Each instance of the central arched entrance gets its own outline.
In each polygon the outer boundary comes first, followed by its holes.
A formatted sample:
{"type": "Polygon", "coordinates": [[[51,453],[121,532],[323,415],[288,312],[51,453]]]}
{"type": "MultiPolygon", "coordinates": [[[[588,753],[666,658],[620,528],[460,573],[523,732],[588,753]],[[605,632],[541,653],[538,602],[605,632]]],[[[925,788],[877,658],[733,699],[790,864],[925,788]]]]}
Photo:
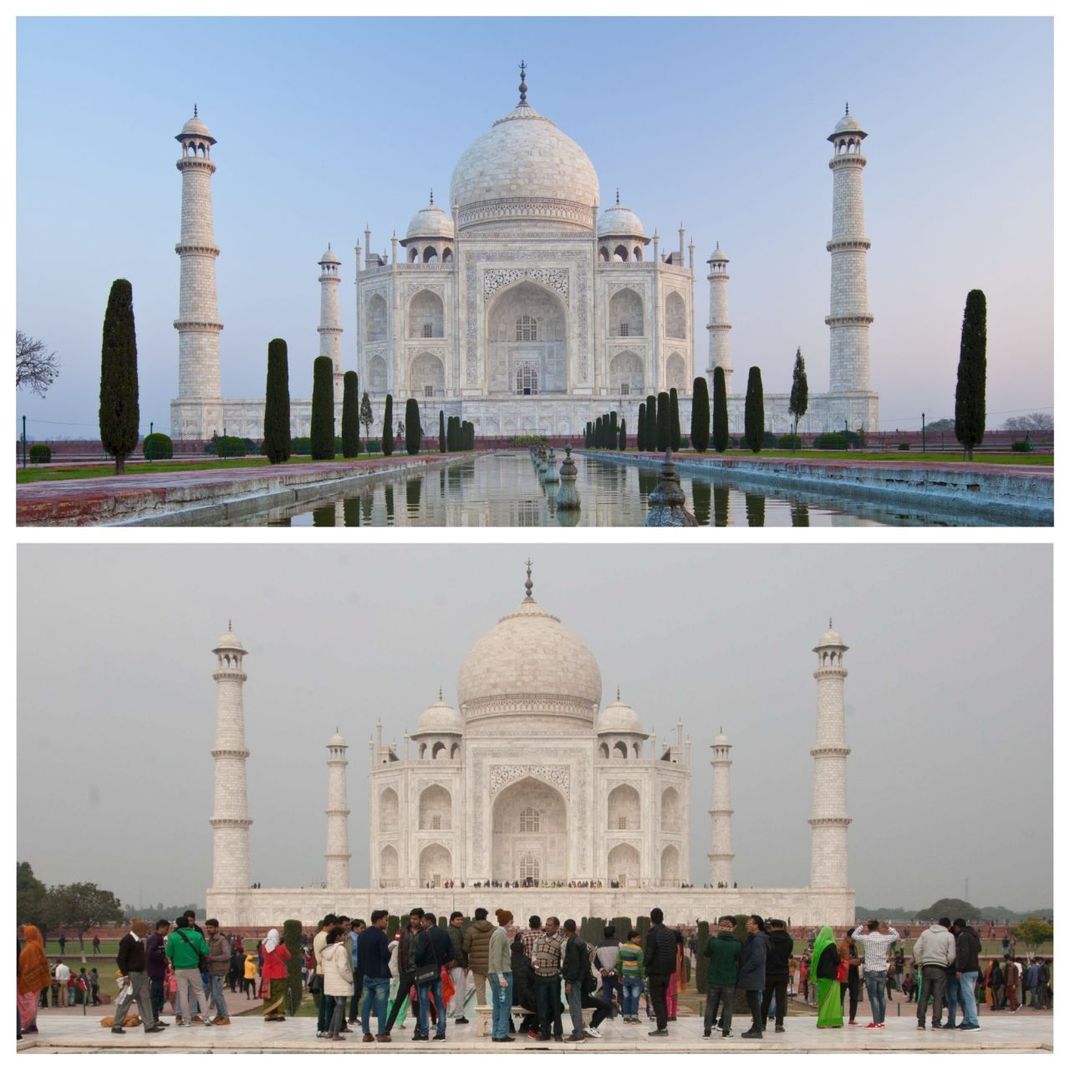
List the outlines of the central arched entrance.
{"type": "Polygon", "coordinates": [[[494,298],[487,318],[486,349],[486,383],[488,392],[528,396],[550,393],[564,393],[568,388],[567,363],[567,312],[561,298],[544,287],[529,281],[522,281],[506,289],[494,298]]]}
{"type": "Polygon", "coordinates": [[[561,794],[549,785],[532,777],[525,777],[503,790],[493,804],[491,859],[491,877],[497,880],[522,883],[535,881],[564,880],[567,875],[568,840],[567,806],[561,794]]]}

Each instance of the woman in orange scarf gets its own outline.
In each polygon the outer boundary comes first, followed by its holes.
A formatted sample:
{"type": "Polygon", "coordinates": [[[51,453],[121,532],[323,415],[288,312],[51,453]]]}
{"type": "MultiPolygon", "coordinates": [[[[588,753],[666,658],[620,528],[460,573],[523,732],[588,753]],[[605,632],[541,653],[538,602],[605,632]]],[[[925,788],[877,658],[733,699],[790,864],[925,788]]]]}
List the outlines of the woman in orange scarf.
{"type": "Polygon", "coordinates": [[[51,982],[48,964],[41,933],[35,926],[26,924],[23,928],[24,946],[18,957],[17,1000],[22,1029],[26,1033],[37,1033],[36,1016],[41,991],[49,986],[51,982]]]}

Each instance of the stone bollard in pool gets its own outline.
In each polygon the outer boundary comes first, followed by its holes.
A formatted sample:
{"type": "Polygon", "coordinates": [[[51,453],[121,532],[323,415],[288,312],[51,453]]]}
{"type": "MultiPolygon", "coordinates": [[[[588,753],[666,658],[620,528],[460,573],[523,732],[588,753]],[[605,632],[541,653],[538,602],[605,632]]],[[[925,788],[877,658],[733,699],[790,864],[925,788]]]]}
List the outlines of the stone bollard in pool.
{"type": "Polygon", "coordinates": [[[544,484],[550,484],[559,482],[557,467],[557,463],[553,448],[551,447],[547,455],[546,466],[543,472],[542,479],[544,484]]]}
{"type": "Polygon", "coordinates": [[[566,456],[560,467],[560,484],[556,496],[556,503],[558,511],[576,511],[580,509],[580,498],[576,487],[577,467],[571,456],[571,445],[565,445],[565,452],[566,456]]]}
{"type": "Polygon", "coordinates": [[[666,449],[658,485],[648,496],[649,509],[644,526],[698,526],[695,518],[685,507],[685,497],[672,458],[672,449],[666,449]]]}

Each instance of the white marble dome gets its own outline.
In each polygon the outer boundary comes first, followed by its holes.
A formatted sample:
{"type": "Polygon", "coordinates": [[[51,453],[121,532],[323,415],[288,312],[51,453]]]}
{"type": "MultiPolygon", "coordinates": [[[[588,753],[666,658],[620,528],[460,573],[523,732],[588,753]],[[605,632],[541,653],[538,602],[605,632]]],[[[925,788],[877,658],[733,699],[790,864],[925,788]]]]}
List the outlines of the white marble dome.
{"type": "Polygon", "coordinates": [[[645,734],[639,717],[635,710],[618,698],[607,706],[599,716],[597,723],[597,732],[602,733],[625,734],[645,734]]]}
{"type": "Polygon", "coordinates": [[[440,206],[430,205],[418,211],[412,218],[406,232],[406,240],[417,238],[454,238],[453,220],[440,206]]]}
{"type": "Polygon", "coordinates": [[[329,248],[323,253],[318,263],[323,264],[328,263],[335,264],[340,264],[341,262],[340,258],[329,248]]]}
{"type": "Polygon", "coordinates": [[[463,734],[464,725],[463,718],[459,712],[440,697],[437,701],[427,708],[420,716],[413,736],[428,734],[463,734]]]}
{"type": "Polygon", "coordinates": [[[450,201],[461,209],[462,225],[514,219],[543,218],[592,228],[591,208],[599,202],[599,189],[596,171],[583,149],[554,123],[524,103],[499,120],[461,155],[452,175],[450,201]]]}
{"type": "Polygon", "coordinates": [[[845,646],[841,634],[833,628],[830,622],[829,628],[823,633],[819,641],[818,647],[835,646],[845,646]]]}
{"type": "Polygon", "coordinates": [[[244,653],[246,652],[241,641],[232,631],[229,630],[218,638],[217,644],[214,650],[237,650],[244,653]]]}
{"type": "Polygon", "coordinates": [[[596,660],[586,645],[529,596],[514,612],[504,617],[472,647],[461,666],[458,681],[458,697],[466,718],[470,719],[476,706],[479,710],[520,707],[543,710],[547,706],[560,709],[568,716],[582,715],[592,723],[602,695],[601,674],[596,660]]]}
{"type": "Polygon", "coordinates": [[[849,114],[844,114],[837,123],[834,129],[834,134],[851,133],[861,133],[862,129],[857,120],[849,114]]]}
{"type": "Polygon", "coordinates": [[[340,732],[336,732],[329,741],[327,746],[330,748],[343,748],[347,747],[346,741],[340,732]]]}
{"type": "Polygon", "coordinates": [[[186,121],[182,129],[180,136],[195,137],[200,137],[214,142],[206,125],[195,115],[186,121]]]}
{"type": "Polygon", "coordinates": [[[718,242],[716,247],[710,257],[708,262],[721,261],[728,262],[729,258],[723,249],[722,250],[718,242]]]}
{"type": "Polygon", "coordinates": [[[597,228],[598,236],[613,236],[644,237],[645,233],[642,223],[636,214],[628,208],[619,205],[615,205],[601,213],[598,219],[597,228]]]}

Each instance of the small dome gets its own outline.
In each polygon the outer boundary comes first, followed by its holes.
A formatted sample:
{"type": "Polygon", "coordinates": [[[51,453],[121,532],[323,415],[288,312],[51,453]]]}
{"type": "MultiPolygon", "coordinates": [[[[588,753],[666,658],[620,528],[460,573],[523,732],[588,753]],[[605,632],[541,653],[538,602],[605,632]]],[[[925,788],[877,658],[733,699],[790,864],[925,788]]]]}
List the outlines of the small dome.
{"type": "Polygon", "coordinates": [[[727,746],[731,744],[727,736],[722,731],[716,735],[713,741],[713,746],[727,746]]]}
{"type": "Polygon", "coordinates": [[[464,726],[463,719],[460,713],[441,698],[423,712],[419,718],[414,736],[426,734],[462,734],[464,726]]]}
{"type": "Polygon", "coordinates": [[[340,258],[329,248],[323,254],[317,263],[323,264],[325,263],[340,264],[341,262],[340,258]]]}
{"type": "Polygon", "coordinates": [[[850,132],[861,132],[861,127],[857,120],[849,114],[845,114],[837,123],[834,129],[834,133],[838,134],[850,132]]]}
{"type": "Polygon", "coordinates": [[[597,723],[597,733],[603,733],[644,734],[640,719],[636,711],[618,698],[604,709],[599,716],[597,723]]]}
{"type": "Polygon", "coordinates": [[[824,632],[819,641],[818,647],[833,646],[845,646],[841,634],[833,628],[830,620],[829,628],[824,632]]]}
{"type": "Polygon", "coordinates": [[[187,120],[181,131],[180,137],[200,137],[215,143],[206,125],[200,119],[195,115],[187,120]]]}
{"type": "Polygon", "coordinates": [[[410,222],[406,232],[405,241],[417,238],[454,238],[454,227],[452,218],[441,207],[434,205],[429,205],[416,213],[410,222]]]}
{"type": "Polygon", "coordinates": [[[232,631],[228,630],[219,637],[215,650],[236,650],[242,653],[246,653],[241,641],[232,631]]]}
{"type": "Polygon", "coordinates": [[[339,747],[347,747],[346,742],[340,733],[336,732],[334,736],[329,740],[328,747],[334,748],[339,747]]]}
{"type": "Polygon", "coordinates": [[[721,248],[718,242],[714,251],[711,255],[708,262],[721,261],[728,262],[729,258],[725,252],[721,248]]]}
{"type": "Polygon", "coordinates": [[[597,232],[599,237],[610,236],[645,237],[643,226],[637,215],[629,209],[618,204],[602,212],[598,219],[597,232]]]}

